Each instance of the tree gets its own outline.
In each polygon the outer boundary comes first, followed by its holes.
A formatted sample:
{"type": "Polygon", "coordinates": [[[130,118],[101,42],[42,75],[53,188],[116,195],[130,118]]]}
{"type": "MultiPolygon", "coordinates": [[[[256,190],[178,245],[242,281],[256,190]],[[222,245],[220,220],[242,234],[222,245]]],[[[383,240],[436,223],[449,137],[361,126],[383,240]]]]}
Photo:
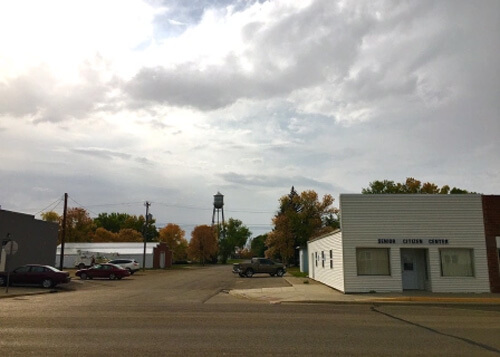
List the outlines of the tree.
{"type": "Polygon", "coordinates": [[[363,194],[451,194],[463,194],[470,193],[466,190],[464,190],[454,187],[452,190],[447,184],[440,188],[434,183],[427,182],[422,185],[422,182],[411,177],[408,177],[404,183],[396,183],[393,181],[387,180],[370,182],[369,187],[361,189],[363,194]]]}
{"type": "MultiPolygon", "coordinates": [[[[98,228],[103,228],[111,232],[117,233],[123,228],[133,228],[126,225],[127,220],[131,215],[124,213],[118,213],[114,212],[109,214],[107,213],[100,213],[97,218],[94,219],[94,222],[98,228]]],[[[138,230],[141,231],[141,229],[138,230]]]]}
{"type": "Polygon", "coordinates": [[[92,238],[95,226],[93,221],[86,210],[82,208],[68,208],[66,216],[66,242],[90,242],[92,238]]]}
{"type": "Polygon", "coordinates": [[[280,198],[280,209],[273,219],[274,226],[273,231],[269,233],[265,244],[269,247],[267,255],[275,258],[279,257],[286,263],[290,262],[294,263],[298,262],[298,252],[295,248],[298,246],[305,246],[309,240],[320,235],[325,234],[338,228],[338,209],[332,206],[334,201],[333,197],[328,194],[324,195],[322,201],[320,201],[316,192],[312,190],[305,191],[298,194],[292,186],[290,194],[280,198]]]}
{"type": "Polygon", "coordinates": [[[274,230],[267,235],[266,244],[269,248],[266,252],[266,256],[272,258],[281,260],[286,266],[290,259],[294,258],[295,244],[295,237],[290,219],[283,214],[273,217],[274,230]]]}
{"type": "Polygon", "coordinates": [[[101,213],[94,220],[96,226],[104,228],[109,231],[116,233],[119,233],[123,229],[132,229],[142,234],[146,233],[147,241],[156,241],[158,234],[155,224],[155,219],[150,219],[146,228],[145,227],[146,220],[144,216],[140,215],[141,216],[132,215],[125,213],[101,213]]]}
{"type": "Polygon", "coordinates": [[[252,256],[261,257],[265,256],[265,251],[267,250],[266,241],[268,234],[263,234],[265,235],[260,235],[256,237],[251,240],[250,249],[252,256]]]}
{"type": "Polygon", "coordinates": [[[47,212],[43,212],[41,215],[42,220],[49,222],[53,222],[58,223],[60,220],[60,215],[53,211],[49,211],[47,212]]]}
{"type": "Polygon", "coordinates": [[[169,223],[159,231],[159,241],[167,243],[168,246],[173,253],[173,258],[174,262],[179,261],[186,260],[187,254],[188,243],[185,237],[185,231],[181,229],[177,224],[169,223]]]}
{"type": "Polygon", "coordinates": [[[100,227],[98,228],[97,228],[93,236],[92,242],[115,242],[119,239],[117,239],[118,234],[101,227],[100,227]]]}
{"type": "Polygon", "coordinates": [[[219,233],[219,253],[221,257],[221,263],[226,264],[229,257],[234,253],[236,248],[243,249],[248,239],[250,238],[251,234],[250,230],[245,226],[243,225],[242,221],[237,219],[229,218],[228,222],[225,224],[224,231],[219,233]]]}
{"type": "Polygon", "coordinates": [[[239,254],[241,259],[251,259],[252,257],[253,256],[251,251],[246,248],[243,248],[240,252],[239,254]]]}
{"type": "Polygon", "coordinates": [[[142,242],[145,240],[144,239],[141,233],[134,229],[129,228],[125,228],[120,230],[117,236],[118,236],[118,241],[121,242],[142,242]]]}
{"type": "Polygon", "coordinates": [[[207,261],[212,261],[214,256],[216,257],[218,251],[217,240],[216,235],[214,230],[211,226],[205,225],[201,225],[195,227],[191,234],[191,239],[188,246],[188,257],[192,260],[197,261],[203,264],[207,261]]]}

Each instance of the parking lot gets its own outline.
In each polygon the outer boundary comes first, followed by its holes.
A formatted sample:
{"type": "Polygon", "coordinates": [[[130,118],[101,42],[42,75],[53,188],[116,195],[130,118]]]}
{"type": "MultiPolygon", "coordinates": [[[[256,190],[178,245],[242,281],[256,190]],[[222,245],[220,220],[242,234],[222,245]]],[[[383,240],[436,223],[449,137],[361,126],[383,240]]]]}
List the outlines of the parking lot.
{"type": "MultiPolygon", "coordinates": [[[[264,289],[290,286],[286,280],[262,275],[248,279],[232,275],[230,266],[219,265],[162,271],[139,272],[121,280],[74,280],[53,290],[53,294],[25,295],[0,300],[0,356],[44,355],[85,356],[95,353],[112,356],[127,354],[158,355],[248,356],[257,354],[298,356],[309,355],[421,355],[425,353],[432,355],[498,355],[500,351],[498,320],[500,316],[498,307],[405,306],[356,304],[294,304],[278,305],[237,298],[226,293],[232,289],[264,289]]],[[[45,290],[38,288],[28,288],[41,293],[45,290]]]]}

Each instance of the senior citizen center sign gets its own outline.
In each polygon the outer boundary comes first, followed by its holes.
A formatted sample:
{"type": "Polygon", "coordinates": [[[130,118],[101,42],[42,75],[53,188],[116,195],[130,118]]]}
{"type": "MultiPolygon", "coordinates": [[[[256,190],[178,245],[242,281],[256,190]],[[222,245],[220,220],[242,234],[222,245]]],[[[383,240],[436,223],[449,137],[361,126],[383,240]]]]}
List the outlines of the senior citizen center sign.
{"type": "Polygon", "coordinates": [[[449,244],[449,239],[431,238],[397,238],[399,239],[393,238],[379,238],[377,241],[378,244],[382,244],[403,245],[445,245],[449,244]]]}

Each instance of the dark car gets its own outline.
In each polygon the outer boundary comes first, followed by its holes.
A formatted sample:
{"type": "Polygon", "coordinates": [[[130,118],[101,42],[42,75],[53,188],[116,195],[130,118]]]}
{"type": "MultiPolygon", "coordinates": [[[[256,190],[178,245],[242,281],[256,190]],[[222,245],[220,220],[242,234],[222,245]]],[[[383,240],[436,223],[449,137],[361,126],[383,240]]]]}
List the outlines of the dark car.
{"type": "Polygon", "coordinates": [[[87,269],[83,269],[76,271],[75,275],[79,277],[83,280],[87,279],[100,278],[106,278],[112,280],[117,279],[121,279],[130,275],[129,271],[117,265],[108,263],[104,263],[100,264],[97,264],[87,269]]]}
{"type": "Polygon", "coordinates": [[[233,265],[233,273],[239,274],[240,277],[246,277],[251,278],[254,274],[261,273],[268,274],[273,277],[275,276],[282,277],[286,272],[286,267],[282,264],[271,260],[266,258],[252,258],[249,262],[235,263],[233,265]]]}
{"type": "MultiPolygon", "coordinates": [[[[9,280],[9,284],[38,285],[40,285],[45,288],[50,288],[63,283],[68,283],[71,279],[68,272],[59,270],[49,265],[29,264],[17,268],[10,273],[9,280]]],[[[7,284],[7,272],[0,272],[0,286],[7,284]]]]}

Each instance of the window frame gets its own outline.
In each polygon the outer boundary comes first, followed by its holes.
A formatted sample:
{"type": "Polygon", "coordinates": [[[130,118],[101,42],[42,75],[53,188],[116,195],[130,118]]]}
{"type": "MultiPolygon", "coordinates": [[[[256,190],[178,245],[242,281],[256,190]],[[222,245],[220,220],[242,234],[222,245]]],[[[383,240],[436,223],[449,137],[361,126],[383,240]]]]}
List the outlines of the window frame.
{"type": "MultiPolygon", "coordinates": [[[[356,247],[356,260],[357,276],[392,276],[391,263],[391,248],[360,247],[356,247]],[[379,272],[379,271],[371,273],[369,272],[360,272],[361,267],[360,253],[369,251],[375,251],[380,252],[385,251],[387,260],[386,272],[379,272]]],[[[368,267],[364,268],[367,269],[368,267]]]]}
{"type": "Polygon", "coordinates": [[[474,249],[470,248],[440,248],[439,251],[441,277],[448,278],[475,278],[476,276],[475,268],[474,253],[474,249]],[[449,252],[456,251],[468,252],[469,265],[468,269],[470,270],[470,275],[459,275],[451,274],[450,268],[445,269],[444,264],[443,253],[449,252]]]}

